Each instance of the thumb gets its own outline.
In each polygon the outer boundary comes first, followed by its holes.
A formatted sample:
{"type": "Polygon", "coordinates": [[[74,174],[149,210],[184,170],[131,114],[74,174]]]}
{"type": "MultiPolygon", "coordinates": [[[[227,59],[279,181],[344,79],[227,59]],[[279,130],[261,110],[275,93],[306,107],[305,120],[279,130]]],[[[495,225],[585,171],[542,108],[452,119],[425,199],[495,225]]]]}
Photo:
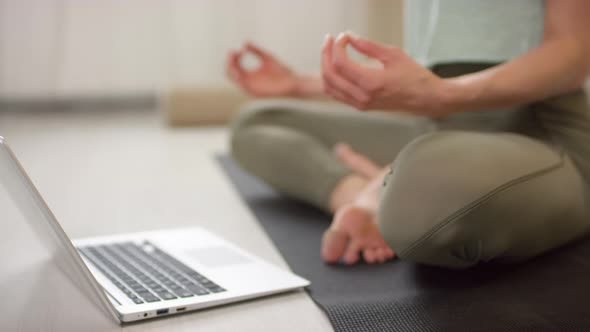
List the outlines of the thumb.
{"type": "Polygon", "coordinates": [[[373,41],[357,35],[352,33],[348,33],[350,38],[349,37],[350,45],[354,48],[361,53],[376,59],[385,64],[391,61],[392,56],[396,53],[396,48],[391,46],[379,43],[373,41]]]}

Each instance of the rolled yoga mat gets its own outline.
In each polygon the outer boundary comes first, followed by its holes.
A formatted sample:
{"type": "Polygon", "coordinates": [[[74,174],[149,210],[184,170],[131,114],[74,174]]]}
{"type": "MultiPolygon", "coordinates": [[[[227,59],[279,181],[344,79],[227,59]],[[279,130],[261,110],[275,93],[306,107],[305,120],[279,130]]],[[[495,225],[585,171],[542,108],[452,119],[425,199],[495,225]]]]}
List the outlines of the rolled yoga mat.
{"type": "Polygon", "coordinates": [[[380,265],[361,264],[352,266],[325,265],[320,256],[321,238],[331,219],[328,215],[309,206],[283,196],[244,171],[230,157],[222,156],[217,159],[224,170],[294,272],[311,281],[308,293],[325,311],[336,331],[590,331],[590,238],[521,264],[515,265],[484,264],[473,269],[456,271],[423,266],[399,260],[380,265]]]}

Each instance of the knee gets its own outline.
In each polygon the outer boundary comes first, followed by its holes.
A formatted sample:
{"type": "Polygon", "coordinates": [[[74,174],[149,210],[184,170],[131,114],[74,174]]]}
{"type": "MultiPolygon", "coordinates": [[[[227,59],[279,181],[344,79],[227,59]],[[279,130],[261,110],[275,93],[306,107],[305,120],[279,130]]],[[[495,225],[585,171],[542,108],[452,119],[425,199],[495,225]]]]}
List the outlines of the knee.
{"type": "Polygon", "coordinates": [[[479,233],[482,229],[476,227],[465,218],[469,203],[475,200],[488,189],[473,177],[482,172],[468,169],[478,163],[478,156],[469,148],[457,143],[472,138],[468,133],[454,132],[446,132],[425,135],[408,144],[400,153],[393,164],[392,172],[386,177],[380,196],[378,219],[380,229],[386,241],[400,258],[426,264],[457,268],[473,266],[482,259],[479,233]]]}
{"type": "Polygon", "coordinates": [[[292,111],[302,107],[294,101],[281,99],[265,99],[263,100],[258,100],[247,103],[239,109],[236,115],[233,119],[230,128],[232,137],[239,136],[246,128],[256,125],[278,125],[285,122],[285,117],[288,117],[292,111]]]}
{"type": "Polygon", "coordinates": [[[230,151],[233,158],[240,162],[244,159],[244,154],[256,147],[258,139],[256,133],[258,131],[252,129],[255,125],[268,124],[272,124],[273,120],[273,113],[277,113],[278,107],[273,102],[265,101],[254,101],[246,104],[239,109],[230,126],[230,151]]]}
{"type": "Polygon", "coordinates": [[[253,127],[258,126],[268,127],[280,124],[284,115],[289,112],[290,102],[286,100],[274,99],[268,99],[266,100],[259,100],[247,103],[239,109],[230,126],[230,150],[232,155],[236,160],[240,161],[244,153],[256,148],[259,141],[264,141],[264,137],[258,137],[257,133],[262,131],[252,130],[253,127]]]}

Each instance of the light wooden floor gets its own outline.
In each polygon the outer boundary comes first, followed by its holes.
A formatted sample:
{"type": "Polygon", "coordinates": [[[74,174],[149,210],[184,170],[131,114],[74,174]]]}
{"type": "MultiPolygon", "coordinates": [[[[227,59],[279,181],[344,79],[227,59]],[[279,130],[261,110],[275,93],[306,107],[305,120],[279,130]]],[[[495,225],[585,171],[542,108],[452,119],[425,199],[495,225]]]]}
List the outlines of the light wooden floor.
{"type": "MultiPolygon", "coordinates": [[[[155,112],[121,110],[115,111],[92,110],[81,112],[0,112],[0,135],[5,137],[71,238],[143,230],[201,225],[273,263],[287,267],[277,251],[212,159],[214,154],[226,151],[227,132],[224,128],[193,129],[171,129],[164,126],[155,112]]],[[[108,331],[122,329],[100,311],[66,279],[44,260],[43,249],[23,221],[11,213],[5,196],[0,199],[0,251],[7,260],[0,270],[0,330],[53,330],[57,331],[90,330],[108,331]]],[[[154,331],[323,331],[332,330],[326,317],[304,292],[298,292],[162,319],[123,326],[123,330],[154,331]]]]}

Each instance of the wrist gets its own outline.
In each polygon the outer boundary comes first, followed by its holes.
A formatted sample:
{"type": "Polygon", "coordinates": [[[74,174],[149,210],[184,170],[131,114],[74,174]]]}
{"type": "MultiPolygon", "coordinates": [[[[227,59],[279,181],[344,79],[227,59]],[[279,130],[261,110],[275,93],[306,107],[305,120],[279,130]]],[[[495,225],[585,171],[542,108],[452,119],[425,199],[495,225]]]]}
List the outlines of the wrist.
{"type": "Polygon", "coordinates": [[[460,112],[466,110],[472,99],[474,99],[474,94],[471,90],[469,84],[460,79],[454,78],[447,78],[445,79],[441,79],[440,84],[437,90],[435,99],[437,100],[435,104],[435,109],[433,110],[433,114],[438,117],[442,117],[447,116],[453,113],[460,112]]]}
{"type": "Polygon", "coordinates": [[[295,83],[293,91],[291,95],[294,97],[308,97],[321,96],[324,94],[323,87],[323,82],[319,76],[311,75],[306,75],[295,75],[295,83]]]}

